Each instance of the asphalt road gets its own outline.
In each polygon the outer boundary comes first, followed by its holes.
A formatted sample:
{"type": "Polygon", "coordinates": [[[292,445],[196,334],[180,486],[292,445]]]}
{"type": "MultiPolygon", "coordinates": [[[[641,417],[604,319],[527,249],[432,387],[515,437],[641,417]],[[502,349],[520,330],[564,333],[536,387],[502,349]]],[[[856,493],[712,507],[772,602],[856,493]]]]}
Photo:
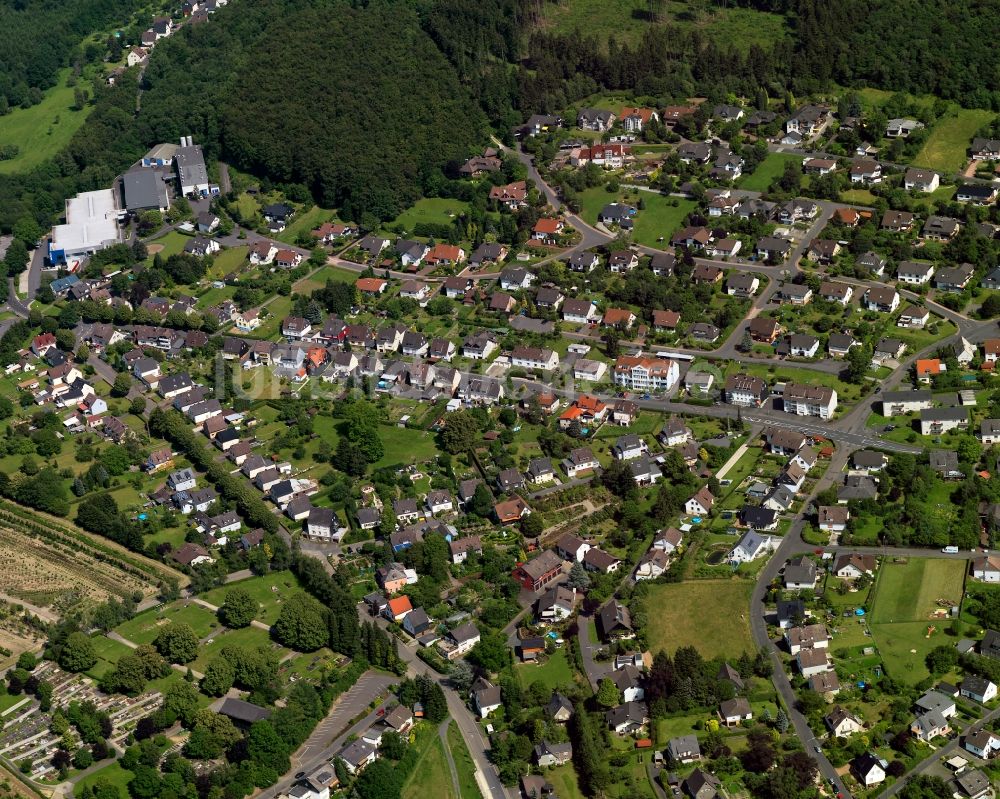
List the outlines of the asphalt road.
{"type": "Polygon", "coordinates": [[[363,674],[355,684],[336,701],[327,716],[315,728],[307,740],[292,757],[292,770],[277,783],[258,794],[256,799],[273,799],[290,789],[295,781],[295,774],[303,771],[307,772],[328,763],[351,735],[358,735],[380,718],[379,710],[385,708],[389,701],[382,702],[378,707],[359,721],[345,729],[348,721],[364,711],[376,699],[399,681],[396,677],[381,672],[369,671],[363,674]]]}
{"type": "MultiPolygon", "coordinates": [[[[408,675],[412,677],[421,674],[430,677],[440,684],[444,692],[450,713],[462,735],[475,763],[477,771],[477,782],[487,799],[518,799],[517,789],[507,789],[500,780],[488,756],[490,745],[483,735],[475,717],[467,705],[466,698],[453,689],[441,676],[417,657],[416,652],[419,645],[414,642],[407,644],[400,641],[398,648],[401,658],[407,663],[408,675]]],[[[373,620],[362,602],[358,607],[359,618],[365,623],[373,620]]],[[[385,619],[380,617],[375,622],[386,629],[388,625],[385,619]]]]}

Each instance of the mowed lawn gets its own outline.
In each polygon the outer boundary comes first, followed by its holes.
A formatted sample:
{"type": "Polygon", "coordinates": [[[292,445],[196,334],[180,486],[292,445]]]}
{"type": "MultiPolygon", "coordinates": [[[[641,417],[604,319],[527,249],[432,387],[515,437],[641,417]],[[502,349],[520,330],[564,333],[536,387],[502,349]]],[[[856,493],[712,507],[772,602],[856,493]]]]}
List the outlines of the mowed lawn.
{"type": "MultiPolygon", "coordinates": [[[[46,92],[41,103],[28,109],[16,108],[6,115],[0,117],[0,146],[13,144],[19,146],[19,154],[13,159],[0,161],[0,173],[6,174],[28,171],[54,156],[66,146],[72,137],[83,124],[92,109],[89,105],[80,111],[73,110],[75,88],[65,86],[71,69],[67,68],[59,71],[55,86],[46,92]]],[[[92,94],[92,87],[84,80],[78,85],[92,94]]]]}
{"type": "Polygon", "coordinates": [[[977,109],[958,109],[954,115],[941,120],[934,125],[924,145],[913,161],[914,166],[937,170],[950,174],[959,171],[968,160],[967,151],[976,132],[995,117],[995,112],[977,109]]]}
{"type": "Polygon", "coordinates": [[[938,605],[939,598],[949,604],[959,604],[962,597],[966,561],[955,560],[910,558],[906,564],[896,564],[886,561],[881,567],[870,617],[871,631],[886,670],[892,677],[914,683],[929,677],[924,658],[936,646],[949,643],[943,632],[949,622],[946,617],[936,621],[931,616],[932,612],[945,606],[938,605]]]}
{"type": "Polygon", "coordinates": [[[412,745],[418,747],[421,753],[416,765],[403,787],[400,795],[402,799],[424,799],[432,796],[436,799],[460,799],[456,793],[442,741],[435,727],[428,725],[426,729],[420,730],[416,742],[412,745]]]}
{"type": "Polygon", "coordinates": [[[670,198],[649,192],[642,192],[641,196],[645,207],[636,214],[633,236],[634,241],[647,246],[656,246],[661,238],[669,242],[672,235],[682,228],[685,218],[696,208],[696,203],[689,200],[670,198]]]}
{"type": "Polygon", "coordinates": [[[208,276],[213,279],[220,279],[226,275],[239,269],[247,263],[248,246],[242,245],[224,249],[213,256],[212,265],[208,272],[208,276]]]}
{"type": "Polygon", "coordinates": [[[456,216],[468,210],[468,203],[464,201],[450,198],[423,198],[410,208],[403,212],[393,221],[393,225],[402,225],[405,230],[411,233],[416,225],[421,223],[444,224],[450,224],[456,216]]]}
{"type": "Polygon", "coordinates": [[[74,787],[76,796],[82,795],[84,790],[99,781],[107,782],[118,790],[119,795],[125,799],[128,795],[127,786],[134,776],[132,772],[125,769],[116,761],[95,771],[78,781],[74,787]]]}
{"type": "Polygon", "coordinates": [[[753,173],[745,174],[737,181],[737,185],[743,189],[755,191],[766,191],[774,180],[783,174],[786,163],[801,163],[802,156],[779,153],[770,153],[757,167],[753,173]]]}
{"type": "Polygon", "coordinates": [[[515,667],[521,685],[526,688],[533,683],[540,682],[547,687],[552,688],[571,686],[573,682],[573,674],[566,656],[565,649],[557,649],[544,664],[519,663],[515,667]]]}
{"type": "Polygon", "coordinates": [[[944,633],[944,628],[949,622],[945,620],[936,624],[928,622],[903,622],[879,624],[871,624],[870,628],[887,674],[896,679],[913,684],[925,679],[931,675],[925,664],[926,655],[934,648],[941,645],[952,646],[955,642],[944,633]],[[928,636],[929,627],[936,627],[935,631],[928,636]]]}
{"type": "Polygon", "coordinates": [[[697,207],[693,201],[668,197],[652,192],[640,191],[637,197],[630,195],[627,200],[622,200],[621,194],[609,192],[602,185],[579,193],[583,219],[590,224],[595,224],[602,209],[607,205],[614,202],[624,202],[638,209],[638,197],[642,199],[644,207],[634,214],[634,230],[631,237],[637,242],[649,246],[656,246],[661,237],[667,240],[683,226],[684,218],[697,207]]]}
{"type": "Polygon", "coordinates": [[[246,590],[257,602],[260,609],[256,618],[268,624],[273,624],[278,618],[283,602],[301,590],[298,578],[289,571],[280,571],[239,581],[213,589],[200,597],[205,601],[218,607],[224,603],[227,593],[237,587],[246,590]]]}
{"type": "Polygon", "coordinates": [[[109,671],[110,671],[121,657],[131,652],[131,648],[124,644],[101,635],[95,635],[91,639],[96,653],[99,659],[95,665],[86,672],[87,676],[99,680],[109,671]]]}
{"type": "Polygon", "coordinates": [[[118,626],[115,631],[124,638],[138,644],[152,643],[161,628],[172,621],[188,623],[199,637],[204,637],[221,625],[211,611],[188,600],[180,600],[161,609],[151,609],[118,626]]]}
{"type": "Polygon", "coordinates": [[[191,240],[191,237],[176,231],[170,231],[164,235],[147,243],[147,247],[149,254],[147,261],[147,265],[152,265],[154,257],[158,252],[164,260],[172,255],[180,254],[187,242],[191,240]]]}
{"type": "Polygon", "coordinates": [[[651,586],[646,599],[645,609],[648,619],[647,637],[651,652],[665,650],[672,655],[680,646],[694,646],[706,659],[718,656],[734,656],[754,650],[748,616],[752,584],[748,581],[704,580],[651,586]],[[711,630],[711,635],[706,635],[706,630],[711,630]]]}
{"type": "Polygon", "coordinates": [[[389,466],[426,462],[436,457],[438,452],[434,435],[426,431],[384,425],[380,427],[380,435],[385,449],[383,457],[372,466],[376,469],[389,466]]]}
{"type": "Polygon", "coordinates": [[[226,630],[205,641],[199,648],[198,658],[189,665],[196,671],[203,672],[210,661],[216,657],[225,647],[238,646],[250,649],[261,647],[267,647],[275,650],[279,660],[288,654],[288,650],[272,642],[268,631],[253,626],[235,630],[226,630]]]}
{"type": "Polygon", "coordinates": [[[930,622],[932,611],[948,605],[937,605],[938,599],[957,605],[961,602],[966,562],[962,560],[911,558],[904,564],[895,564],[887,560],[881,567],[874,602],[869,618],[872,623],[912,622],[930,622]]]}
{"type": "Polygon", "coordinates": [[[307,234],[319,227],[322,223],[332,220],[334,216],[334,211],[314,206],[307,211],[300,211],[293,215],[290,222],[286,228],[275,236],[276,240],[291,244],[295,244],[300,235],[307,234]]]}

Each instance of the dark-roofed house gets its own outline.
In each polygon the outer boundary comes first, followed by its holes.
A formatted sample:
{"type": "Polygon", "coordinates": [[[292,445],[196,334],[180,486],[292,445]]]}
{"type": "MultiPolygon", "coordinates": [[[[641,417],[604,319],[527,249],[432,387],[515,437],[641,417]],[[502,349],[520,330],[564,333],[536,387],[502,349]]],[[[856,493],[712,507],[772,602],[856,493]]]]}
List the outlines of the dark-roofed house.
{"type": "Polygon", "coordinates": [[[744,721],[752,720],[753,716],[752,710],[748,700],[744,697],[736,697],[722,702],[721,701],[718,713],[721,723],[727,727],[733,727],[738,726],[744,721]]]}
{"type": "Polygon", "coordinates": [[[695,735],[687,735],[673,738],[668,741],[666,752],[669,761],[673,764],[687,764],[693,762],[699,761],[702,757],[698,740],[695,735]]]}
{"type": "Polygon", "coordinates": [[[613,597],[597,613],[601,635],[606,640],[612,640],[626,638],[631,638],[634,634],[630,612],[628,608],[613,597]]]}
{"type": "Polygon", "coordinates": [[[553,550],[545,550],[538,556],[521,564],[515,569],[514,576],[527,590],[536,591],[540,590],[562,573],[563,560],[553,550]]]}
{"type": "Polygon", "coordinates": [[[239,725],[249,726],[256,722],[270,718],[271,710],[238,698],[227,697],[223,701],[217,712],[229,718],[239,725]]]}
{"type": "Polygon", "coordinates": [[[711,773],[696,768],[681,784],[682,792],[692,799],[716,799],[720,796],[721,786],[721,781],[711,773]]]}
{"type": "Polygon", "coordinates": [[[625,703],[606,712],[605,716],[610,729],[620,735],[632,734],[636,732],[649,722],[649,714],[647,706],[642,702],[633,701],[625,703]]]}

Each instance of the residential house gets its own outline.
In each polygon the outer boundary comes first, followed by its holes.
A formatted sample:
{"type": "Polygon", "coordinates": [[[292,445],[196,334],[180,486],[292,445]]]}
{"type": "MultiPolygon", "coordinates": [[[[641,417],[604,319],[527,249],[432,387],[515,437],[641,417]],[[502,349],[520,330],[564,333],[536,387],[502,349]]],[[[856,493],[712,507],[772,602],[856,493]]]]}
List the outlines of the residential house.
{"type": "Polygon", "coordinates": [[[822,299],[832,302],[835,302],[845,307],[849,304],[853,295],[853,287],[847,284],[831,281],[825,281],[821,283],[819,294],[822,299]]]}
{"type": "Polygon", "coordinates": [[[964,679],[960,685],[960,695],[973,700],[981,704],[985,704],[997,697],[998,690],[997,685],[987,678],[973,674],[969,674],[964,679]]]}
{"type": "Polygon", "coordinates": [[[671,391],[679,379],[679,367],[676,361],[642,356],[620,356],[614,364],[613,377],[615,384],[636,391],[671,391]]]}
{"type": "Polygon", "coordinates": [[[969,421],[967,408],[929,408],[919,411],[919,430],[922,435],[939,435],[950,430],[967,428],[969,421]]]}
{"type": "Polygon", "coordinates": [[[819,529],[828,532],[842,532],[846,530],[850,515],[849,509],[838,505],[836,506],[819,506],[817,513],[819,529]]]}
{"type": "Polygon", "coordinates": [[[514,576],[528,591],[539,591],[561,574],[563,567],[563,560],[553,550],[545,550],[536,557],[521,564],[515,569],[514,576]]]}
{"type": "Polygon", "coordinates": [[[616,599],[612,598],[601,607],[597,613],[598,628],[603,640],[608,641],[634,637],[630,610],[616,599]]]}
{"type": "Polygon", "coordinates": [[[930,193],[935,191],[940,185],[940,178],[938,174],[930,170],[914,168],[908,168],[905,173],[903,182],[904,188],[908,191],[917,191],[925,193],[930,193]]]}
{"type": "Polygon", "coordinates": [[[755,560],[774,549],[774,540],[769,536],[750,530],[744,534],[738,543],[727,555],[728,562],[735,565],[755,560]]]}
{"type": "Polygon", "coordinates": [[[939,241],[949,241],[960,231],[961,227],[959,220],[943,216],[931,215],[926,221],[921,232],[921,238],[939,241]]]}
{"type": "Polygon", "coordinates": [[[698,739],[695,735],[686,735],[672,738],[668,741],[666,749],[667,758],[673,764],[687,764],[701,760],[702,756],[698,739]]]}
{"type": "Polygon", "coordinates": [[[627,702],[606,712],[605,717],[609,728],[619,735],[634,734],[649,722],[649,715],[647,706],[640,702],[627,702]]]}
{"type": "Polygon", "coordinates": [[[649,108],[624,106],[618,115],[619,121],[625,131],[632,133],[639,133],[653,120],[660,121],[660,116],[657,111],[649,108]]]}
{"type": "Polygon", "coordinates": [[[722,701],[719,707],[718,714],[721,724],[727,727],[736,727],[741,725],[745,721],[749,721],[753,719],[753,713],[748,700],[744,697],[737,697],[722,701]]]}
{"type": "Polygon", "coordinates": [[[697,491],[685,504],[685,513],[690,516],[707,516],[710,512],[714,504],[715,498],[706,485],[697,491]]]}
{"type": "Polygon", "coordinates": [[[825,419],[831,419],[837,406],[837,394],[835,390],[826,386],[815,386],[803,384],[786,383],[782,397],[783,401],[783,408],[786,412],[801,416],[815,416],[825,419]]]}
{"type": "Polygon", "coordinates": [[[864,725],[855,715],[840,707],[835,707],[831,712],[824,717],[824,722],[834,737],[845,738],[864,730],[864,725]]]}
{"type": "Polygon", "coordinates": [[[852,760],[850,767],[851,772],[862,785],[867,788],[884,782],[886,775],[887,761],[870,752],[866,752],[852,760]]]}

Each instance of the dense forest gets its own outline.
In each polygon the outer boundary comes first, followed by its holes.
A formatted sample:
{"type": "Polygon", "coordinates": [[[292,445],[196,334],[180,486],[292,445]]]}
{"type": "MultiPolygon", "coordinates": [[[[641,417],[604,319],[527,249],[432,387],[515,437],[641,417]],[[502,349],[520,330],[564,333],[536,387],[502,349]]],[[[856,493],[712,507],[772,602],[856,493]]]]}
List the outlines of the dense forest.
{"type": "Polygon", "coordinates": [[[145,78],[149,84],[140,118],[142,136],[148,141],[192,134],[240,168],[285,183],[304,183],[323,206],[341,208],[344,215],[357,220],[393,217],[420,196],[421,191],[448,162],[462,159],[484,138],[486,118],[459,83],[452,68],[420,26],[416,14],[401,6],[380,5],[362,9],[324,3],[300,7],[287,2],[286,13],[275,13],[274,4],[242,2],[238,13],[219,13],[211,23],[164,43],[145,78]]]}
{"type": "Polygon", "coordinates": [[[136,0],[75,0],[71,2],[56,0],[0,0],[0,114],[6,113],[8,108],[33,105],[40,101],[44,90],[54,85],[59,69],[78,60],[91,60],[81,48],[82,40],[96,31],[122,24],[141,4],[136,0]]]}
{"type": "MultiPolygon", "coordinates": [[[[392,0],[367,5],[336,0],[242,0],[216,12],[209,24],[189,26],[158,45],[146,72],[140,113],[135,118],[135,78],[124,77],[114,88],[96,87],[93,112],[64,152],[29,175],[0,176],[0,231],[29,216],[45,227],[62,212],[64,199],[78,190],[105,186],[152,144],[192,134],[208,154],[280,185],[296,184],[326,207],[339,207],[345,217],[368,222],[392,217],[423,193],[440,194],[450,168],[484,142],[487,120],[502,137],[531,113],[561,110],[599,90],[626,90],[659,103],[700,94],[716,100],[734,94],[762,103],[769,97],[799,98],[840,84],[933,93],[969,106],[1000,109],[1000,67],[991,44],[1000,37],[1000,17],[980,3],[944,7],[940,0],[889,0],[876,8],[864,0],[741,0],[738,5],[787,15],[792,35],[770,47],[740,48],[695,29],[653,24],[636,44],[622,45],[614,35],[555,34],[534,25],[542,0],[432,0],[413,6],[392,0]]],[[[15,101],[28,89],[48,86],[88,31],[127,15],[132,0],[84,0],[69,6],[46,1],[0,0],[0,94],[9,89],[15,101]]]]}
{"type": "Polygon", "coordinates": [[[947,5],[939,0],[891,0],[877,4],[864,0],[838,0],[832,3],[815,0],[749,0],[739,5],[787,15],[794,36],[767,49],[754,45],[745,52],[734,43],[717,41],[703,32],[666,25],[652,26],[636,46],[621,45],[610,30],[604,38],[575,34],[559,35],[540,30],[530,35],[526,62],[518,79],[520,104],[525,108],[560,108],[600,88],[630,90],[656,97],[679,98],[698,95],[718,98],[730,93],[754,98],[761,89],[776,97],[789,90],[799,95],[833,89],[835,84],[934,94],[969,106],[1000,110],[1000,67],[991,44],[1000,34],[1000,18],[988,4],[964,3],[947,5]]]}

